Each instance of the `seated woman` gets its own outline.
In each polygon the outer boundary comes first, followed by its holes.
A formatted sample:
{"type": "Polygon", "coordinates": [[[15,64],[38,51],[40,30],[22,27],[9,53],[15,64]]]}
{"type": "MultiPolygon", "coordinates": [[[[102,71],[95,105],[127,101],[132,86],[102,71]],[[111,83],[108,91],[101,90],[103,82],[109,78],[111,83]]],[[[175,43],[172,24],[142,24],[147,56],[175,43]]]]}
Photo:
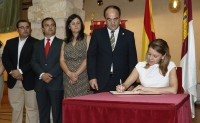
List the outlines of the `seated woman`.
{"type": "Polygon", "coordinates": [[[155,39],[157,40],[153,40],[148,46],[148,49],[146,55],[146,61],[142,62],[139,62],[135,67],[132,72],[123,84],[121,85],[116,86],[117,93],[118,92],[123,92],[139,77],[140,81],[141,81],[141,85],[139,85],[132,90],[133,92],[138,94],[143,93],[158,93],[163,94],[161,93],[175,94],[177,93],[178,83],[176,72],[176,66],[174,62],[170,61],[171,56],[170,56],[169,52],[169,48],[167,42],[162,39],[155,39]]]}

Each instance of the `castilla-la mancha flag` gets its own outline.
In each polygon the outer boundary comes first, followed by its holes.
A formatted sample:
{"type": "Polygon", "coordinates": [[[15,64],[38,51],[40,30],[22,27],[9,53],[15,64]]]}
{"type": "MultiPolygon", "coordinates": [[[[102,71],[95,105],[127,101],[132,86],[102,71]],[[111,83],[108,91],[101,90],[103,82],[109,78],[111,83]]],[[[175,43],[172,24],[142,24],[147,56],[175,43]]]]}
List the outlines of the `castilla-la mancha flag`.
{"type": "Polygon", "coordinates": [[[194,32],[193,28],[192,9],[192,1],[190,0],[184,0],[184,4],[183,23],[183,43],[182,48],[181,61],[180,65],[182,68],[182,85],[185,92],[186,93],[190,94],[190,103],[192,115],[192,119],[193,118],[195,117],[195,113],[194,104],[195,103],[197,99],[197,95],[196,88],[197,82],[196,63],[195,47],[194,32]]]}
{"type": "Polygon", "coordinates": [[[153,40],[155,39],[155,34],[153,21],[152,12],[152,4],[151,0],[146,0],[145,8],[144,19],[144,25],[142,39],[142,61],[145,60],[145,56],[148,48],[148,44],[153,40]]]}

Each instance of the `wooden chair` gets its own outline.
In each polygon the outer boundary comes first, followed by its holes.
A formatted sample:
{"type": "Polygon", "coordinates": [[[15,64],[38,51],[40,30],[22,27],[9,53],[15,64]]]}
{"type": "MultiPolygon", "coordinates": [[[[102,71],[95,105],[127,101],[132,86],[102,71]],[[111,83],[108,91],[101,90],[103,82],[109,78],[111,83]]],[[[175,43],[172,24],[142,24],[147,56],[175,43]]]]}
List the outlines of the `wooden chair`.
{"type": "Polygon", "coordinates": [[[177,94],[184,93],[184,91],[182,85],[182,68],[181,67],[177,67],[176,71],[178,80],[178,87],[177,94]]]}

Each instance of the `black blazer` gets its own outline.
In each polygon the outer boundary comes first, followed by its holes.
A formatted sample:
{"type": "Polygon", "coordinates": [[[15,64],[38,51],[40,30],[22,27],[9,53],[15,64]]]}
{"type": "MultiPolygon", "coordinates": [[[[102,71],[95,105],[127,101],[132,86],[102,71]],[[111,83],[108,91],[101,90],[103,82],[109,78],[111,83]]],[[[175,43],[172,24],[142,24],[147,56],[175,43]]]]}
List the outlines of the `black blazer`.
{"type": "Polygon", "coordinates": [[[61,46],[63,41],[62,40],[55,37],[51,45],[48,55],[48,56],[46,59],[44,48],[44,39],[36,43],[35,42],[33,54],[32,56],[31,65],[36,75],[37,76],[35,80],[36,84],[35,87],[35,91],[39,91],[43,90],[47,88],[49,90],[63,90],[63,75],[62,68],[61,70],[59,59],[60,61],[60,56],[61,46]],[[39,77],[41,74],[42,73],[50,73],[53,77],[52,81],[51,81],[48,83],[44,82],[41,78],[40,80],[39,77]]]}
{"type": "Polygon", "coordinates": [[[137,57],[136,50],[135,46],[134,33],[123,28],[120,28],[116,45],[114,51],[112,52],[111,44],[108,32],[107,27],[105,27],[100,29],[94,30],[91,39],[87,55],[87,68],[89,80],[96,78],[100,90],[104,88],[109,80],[111,65],[113,62],[113,76],[114,82],[120,83],[120,79],[122,79],[122,81],[125,81],[137,63],[137,57]]]}
{"type": "MultiPolygon", "coordinates": [[[[30,36],[29,36],[26,41],[21,51],[20,55],[19,64],[19,68],[22,70],[23,74],[23,78],[22,82],[24,89],[28,91],[29,90],[33,90],[35,86],[35,81],[34,83],[35,76],[34,72],[32,70],[30,63],[33,50],[33,44],[39,40],[36,39],[30,36]]],[[[13,70],[17,69],[18,53],[19,36],[15,38],[11,39],[7,41],[5,46],[4,49],[2,56],[2,61],[5,68],[8,74],[8,80],[7,82],[8,88],[12,89],[15,85],[17,80],[10,75],[11,70],[13,70]]]]}

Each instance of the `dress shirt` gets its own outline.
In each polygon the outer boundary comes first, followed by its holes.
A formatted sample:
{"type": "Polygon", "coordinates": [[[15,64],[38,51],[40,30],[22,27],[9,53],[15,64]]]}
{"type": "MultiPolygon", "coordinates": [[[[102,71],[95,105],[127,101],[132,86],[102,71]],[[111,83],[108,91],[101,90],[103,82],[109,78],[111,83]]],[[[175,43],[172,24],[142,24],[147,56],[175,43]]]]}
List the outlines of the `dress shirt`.
{"type": "MultiPolygon", "coordinates": [[[[118,36],[120,25],[114,32],[115,41],[114,45],[116,46],[118,36]]],[[[107,28],[108,30],[109,37],[111,37],[111,30],[107,28]]],[[[111,68],[110,72],[112,73],[113,71],[113,63],[111,64],[111,68]]],[[[115,49],[115,48],[114,47],[114,49],[115,49]]]]}
{"type": "Polygon", "coordinates": [[[19,39],[21,38],[19,37],[18,50],[18,57],[17,68],[22,75],[23,73],[19,67],[19,60],[21,52],[22,49],[28,37],[23,40],[19,39]]]}
{"type": "MultiPolygon", "coordinates": [[[[52,43],[54,38],[55,38],[55,35],[49,38],[49,40],[50,38],[50,47],[52,43]]],[[[45,36],[44,43],[44,48],[46,46],[47,40],[48,38],[46,37],[45,36]]]]}

